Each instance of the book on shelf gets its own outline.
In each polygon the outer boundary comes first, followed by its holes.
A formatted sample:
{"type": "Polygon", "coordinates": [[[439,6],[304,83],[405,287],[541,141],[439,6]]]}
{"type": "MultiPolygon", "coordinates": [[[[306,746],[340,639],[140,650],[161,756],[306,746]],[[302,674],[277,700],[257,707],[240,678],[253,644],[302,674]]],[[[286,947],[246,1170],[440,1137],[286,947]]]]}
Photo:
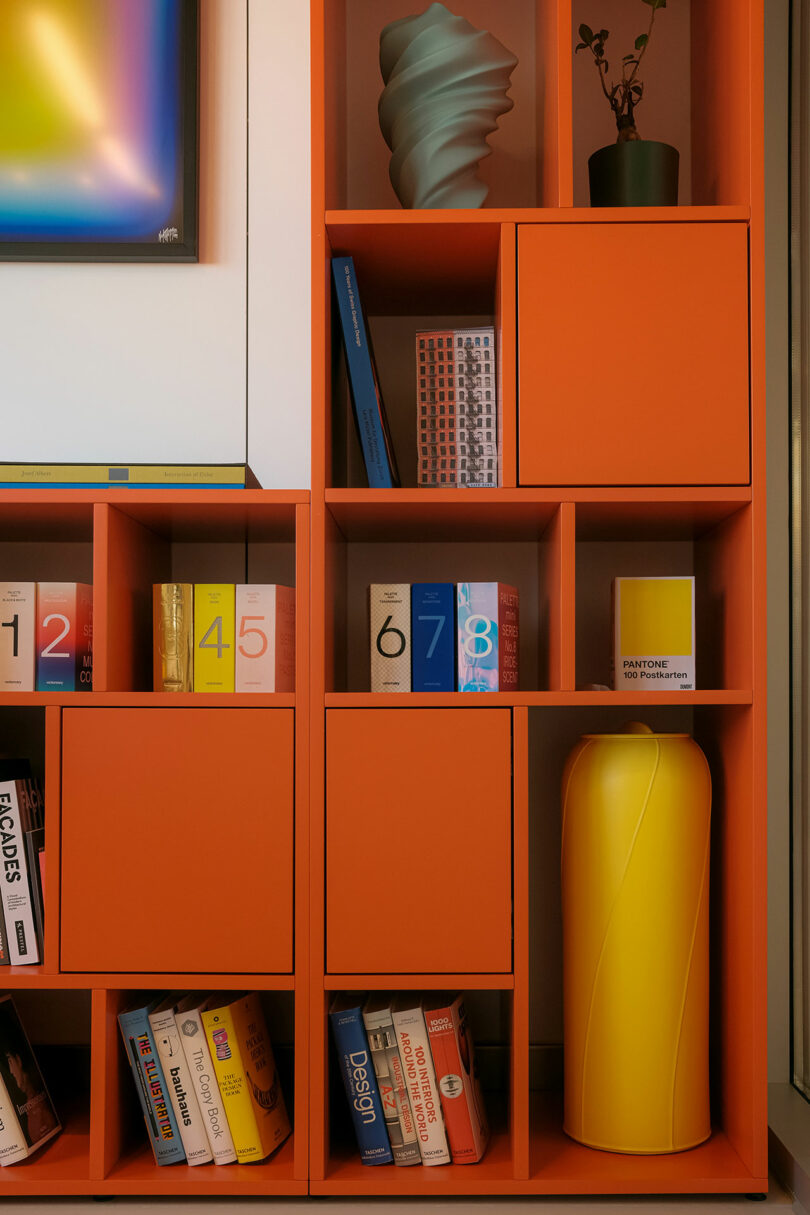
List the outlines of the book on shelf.
{"type": "Polygon", "coordinates": [[[248,465],[132,464],[82,464],[60,463],[49,464],[0,462],[0,488],[129,488],[185,488],[226,489],[256,487],[260,484],[248,465]]]}
{"type": "Polygon", "coordinates": [[[61,1125],[33,1051],[11,996],[0,996],[0,1165],[7,1166],[28,1157],[60,1133],[61,1125]]]}
{"type": "Polygon", "coordinates": [[[164,1078],[165,1088],[172,1105],[187,1163],[191,1166],[212,1162],[213,1156],[201,1111],[195,1095],[193,1083],[175,1019],[175,1009],[178,997],[172,994],[161,1001],[150,1011],[148,1018],[164,1078]]]}
{"type": "Polygon", "coordinates": [[[118,1017],[119,1025],[155,1160],[159,1166],[185,1161],[185,1155],[173,1109],[165,1088],[165,1082],[148,1016],[161,1002],[160,996],[145,1004],[140,1003],[121,1012],[118,1017]]]}
{"type": "Polygon", "coordinates": [[[221,996],[202,1012],[203,1024],[237,1157],[240,1163],[265,1159],[289,1137],[291,1128],[259,995],[255,992],[247,995],[221,996]]]}
{"type": "Polygon", "coordinates": [[[153,585],[153,687],[155,691],[172,692],[191,692],[193,688],[193,668],[194,646],[193,619],[194,587],[188,583],[159,583],[153,585]]]}
{"type": "Polygon", "coordinates": [[[216,1001],[217,997],[200,993],[190,993],[179,1001],[175,1014],[178,1030],[215,1164],[223,1165],[235,1162],[237,1157],[206,1038],[202,1017],[202,1012],[216,1001]]]}
{"type": "Polygon", "coordinates": [[[519,597],[517,589],[503,583],[457,583],[457,627],[458,691],[465,692],[510,691],[518,688],[519,624],[519,597]]]}
{"type": "Polygon", "coordinates": [[[497,488],[501,481],[501,450],[497,370],[494,327],[461,328],[416,331],[417,418],[417,485],[429,487],[497,488]]]}
{"type": "Polygon", "coordinates": [[[399,1166],[408,1166],[421,1163],[421,1156],[392,1018],[391,997],[386,994],[369,996],[363,1007],[363,1019],[384,1114],[386,1128],[395,1163],[399,1166]]]}
{"type": "Polygon", "coordinates": [[[464,1164],[478,1162],[484,1154],[489,1137],[489,1128],[476,1068],[474,1046],[463,996],[437,992],[425,998],[424,1013],[447,1135],[453,1163],[464,1164]]]}
{"type": "Polygon", "coordinates": [[[335,996],[330,1006],[329,1016],[342,1079],[347,1098],[362,1163],[371,1166],[392,1163],[394,1158],[389,1140],[373,1062],[363,1021],[363,996],[356,993],[343,993],[335,996]]]}
{"type": "Polygon", "coordinates": [[[31,778],[0,779],[0,853],[2,857],[2,868],[0,872],[0,890],[10,962],[15,965],[36,964],[41,960],[35,925],[31,882],[29,876],[25,834],[32,828],[31,807],[35,799],[30,790],[31,778]]]}
{"type": "Polygon", "coordinates": [[[36,584],[32,582],[1,582],[0,587],[0,691],[30,692],[35,690],[35,631],[36,609],[36,584]]]}
{"type": "MultiPolygon", "coordinates": [[[[26,857],[34,920],[34,925],[40,958],[44,958],[44,864],[45,834],[44,827],[25,830],[26,857]]],[[[2,948],[8,956],[5,946],[5,921],[3,916],[2,929],[2,948]]],[[[0,965],[4,964],[0,954],[0,965]]]]}
{"type": "Polygon", "coordinates": [[[36,691],[92,691],[93,589],[89,584],[62,582],[41,582],[37,584],[36,639],[36,691]]]}
{"type": "Polygon", "coordinates": [[[415,583],[411,587],[412,692],[454,692],[456,688],[455,586],[451,583],[415,583]]]}
{"type": "Polygon", "coordinates": [[[371,691],[382,693],[406,693],[411,691],[411,601],[410,584],[371,584],[369,588],[370,651],[371,691]]]}
{"type": "Polygon", "coordinates": [[[370,488],[389,488],[399,486],[400,482],[367,324],[363,313],[353,259],[349,256],[332,257],[332,275],[348,375],[351,400],[370,488]]]}
{"type": "Polygon", "coordinates": [[[445,1164],[451,1161],[423,1009],[422,997],[411,992],[395,996],[392,1007],[392,1015],[423,1164],[431,1166],[445,1164]]]}
{"type": "Polygon", "coordinates": [[[236,631],[235,688],[237,692],[294,692],[295,685],[295,588],[282,585],[245,584],[236,586],[236,631]]]}
{"type": "Polygon", "coordinates": [[[234,693],[235,688],[235,584],[194,584],[194,631],[193,691],[198,692],[234,693]]]}

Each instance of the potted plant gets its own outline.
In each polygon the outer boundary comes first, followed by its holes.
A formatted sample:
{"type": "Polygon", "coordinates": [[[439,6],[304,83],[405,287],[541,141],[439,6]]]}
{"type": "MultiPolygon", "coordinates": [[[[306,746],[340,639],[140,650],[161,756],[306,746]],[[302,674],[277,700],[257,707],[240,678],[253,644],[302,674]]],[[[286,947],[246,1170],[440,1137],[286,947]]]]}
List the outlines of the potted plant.
{"type": "Polygon", "coordinates": [[[622,58],[621,75],[618,81],[608,83],[609,63],[604,52],[609,33],[606,29],[593,30],[586,24],[579,25],[579,39],[574,52],[589,50],[593,57],[602,89],[616,121],[618,132],[616,143],[600,149],[589,158],[591,206],[678,205],[678,151],[669,145],[641,138],[636,127],[635,111],[644,96],[644,85],[638,76],[641,64],[650,42],[657,11],[666,7],[666,0],[642,0],[651,10],[648,30],[635,39],[634,50],[622,58]]]}

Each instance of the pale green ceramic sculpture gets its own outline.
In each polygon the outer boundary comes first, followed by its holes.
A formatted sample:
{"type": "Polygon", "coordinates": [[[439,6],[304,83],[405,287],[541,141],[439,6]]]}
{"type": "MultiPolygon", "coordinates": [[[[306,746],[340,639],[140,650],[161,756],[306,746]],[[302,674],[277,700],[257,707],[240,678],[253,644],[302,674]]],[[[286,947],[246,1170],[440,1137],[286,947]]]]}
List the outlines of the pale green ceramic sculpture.
{"type": "Polygon", "coordinates": [[[513,102],[507,95],[511,74],[518,61],[495,37],[453,14],[441,3],[433,3],[423,14],[404,18],[386,26],[380,36],[380,67],[386,86],[378,102],[381,131],[392,153],[389,170],[390,180],[403,206],[410,208],[481,207],[488,189],[477,177],[478,162],[491,152],[486,137],[496,129],[498,117],[512,108],[513,102]]]}

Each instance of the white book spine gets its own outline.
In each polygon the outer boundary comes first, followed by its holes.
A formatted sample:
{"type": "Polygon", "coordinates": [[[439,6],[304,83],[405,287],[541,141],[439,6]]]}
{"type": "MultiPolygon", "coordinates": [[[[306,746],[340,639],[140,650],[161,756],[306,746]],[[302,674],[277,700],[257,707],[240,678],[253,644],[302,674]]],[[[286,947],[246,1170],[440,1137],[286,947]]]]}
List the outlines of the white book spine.
{"type": "Polygon", "coordinates": [[[0,691],[33,691],[35,687],[35,629],[36,583],[0,582],[0,691]]]}
{"type": "Polygon", "coordinates": [[[171,1099],[188,1165],[195,1165],[213,1162],[213,1155],[194,1091],[193,1083],[181,1045],[173,1010],[169,1009],[150,1014],[149,1019],[164,1076],[165,1089],[171,1099]]]}
{"type": "Polygon", "coordinates": [[[237,1157],[207,1043],[200,1008],[184,1011],[178,1010],[176,1021],[183,1049],[189,1069],[215,1164],[222,1165],[235,1162],[237,1157]]]}
{"type": "Polygon", "coordinates": [[[4,1083],[0,1079],[0,1166],[7,1166],[27,1157],[30,1152],[18,1118],[4,1083]]]}
{"type": "Polygon", "coordinates": [[[409,693],[411,689],[411,643],[410,584],[372,584],[369,588],[371,693],[409,693]]]}
{"type": "Polygon", "coordinates": [[[445,1131],[427,1031],[421,1006],[393,1010],[393,1019],[423,1164],[438,1165],[450,1162],[451,1158],[445,1131]]]}
{"type": "Polygon", "coordinates": [[[0,872],[0,888],[5,919],[10,961],[15,965],[33,964],[39,962],[39,956],[28,877],[24,835],[21,823],[16,781],[0,781],[0,854],[2,861],[0,872]]]}

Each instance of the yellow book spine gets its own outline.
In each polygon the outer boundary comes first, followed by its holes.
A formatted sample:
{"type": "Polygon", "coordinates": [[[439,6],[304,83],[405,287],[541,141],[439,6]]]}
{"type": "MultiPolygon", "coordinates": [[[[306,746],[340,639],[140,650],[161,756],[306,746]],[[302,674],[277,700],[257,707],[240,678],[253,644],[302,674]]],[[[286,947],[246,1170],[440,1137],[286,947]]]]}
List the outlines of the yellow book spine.
{"type": "Polygon", "coordinates": [[[203,1011],[202,1016],[212,1060],[238,1161],[243,1162],[262,1159],[265,1154],[254,1114],[239,1042],[232,1015],[232,1006],[228,1005],[216,1009],[203,1011]]]}
{"type": "Polygon", "coordinates": [[[245,1074],[254,1117],[264,1156],[269,1155],[285,1141],[291,1132],[291,1128],[271,1045],[258,993],[252,993],[231,1004],[234,1027],[240,1047],[245,1074]]]}
{"type": "Polygon", "coordinates": [[[178,692],[192,692],[193,668],[193,643],[192,630],[193,608],[193,588],[192,584],[172,583],[162,583],[153,585],[153,686],[155,691],[178,692]]]}
{"type": "Polygon", "coordinates": [[[233,693],[235,689],[235,584],[194,584],[194,661],[193,684],[194,692],[212,692],[233,693]]]}

